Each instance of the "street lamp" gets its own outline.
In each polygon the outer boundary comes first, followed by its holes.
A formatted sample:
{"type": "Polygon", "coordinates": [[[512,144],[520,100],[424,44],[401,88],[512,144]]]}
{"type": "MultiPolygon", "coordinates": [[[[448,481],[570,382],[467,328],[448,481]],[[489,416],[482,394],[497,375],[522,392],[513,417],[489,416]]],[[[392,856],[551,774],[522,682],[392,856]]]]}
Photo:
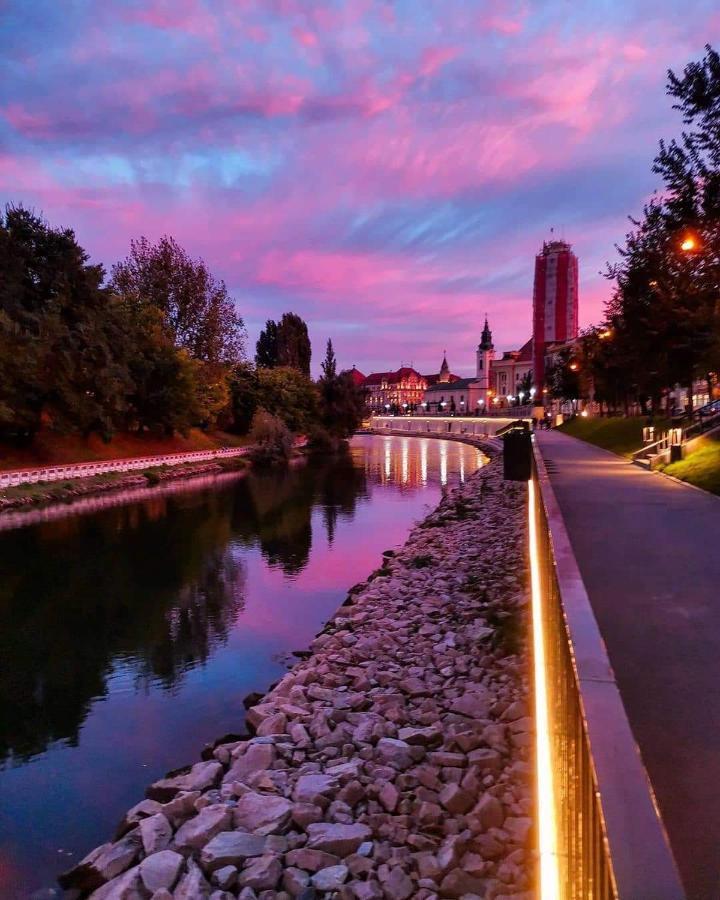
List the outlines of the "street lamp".
{"type": "Polygon", "coordinates": [[[687,234],[680,244],[680,248],[682,251],[687,253],[692,252],[697,249],[698,243],[695,237],[691,234],[687,234]]]}
{"type": "Polygon", "coordinates": [[[576,371],[580,368],[577,362],[571,362],[569,366],[570,370],[572,371],[576,371]]]}

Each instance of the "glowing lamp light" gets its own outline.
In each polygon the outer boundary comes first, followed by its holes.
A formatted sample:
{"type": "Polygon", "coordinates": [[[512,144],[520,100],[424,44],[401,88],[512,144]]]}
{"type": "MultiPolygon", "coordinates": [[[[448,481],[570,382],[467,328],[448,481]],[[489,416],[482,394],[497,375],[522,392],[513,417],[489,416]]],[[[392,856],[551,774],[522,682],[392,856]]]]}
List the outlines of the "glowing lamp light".
{"type": "Polygon", "coordinates": [[[576,362],[572,362],[569,367],[571,371],[577,371],[579,367],[577,363],[576,362]]]}
{"type": "Polygon", "coordinates": [[[691,235],[687,235],[683,240],[680,246],[682,251],[687,252],[691,252],[697,248],[697,240],[691,235]]]}
{"type": "Polygon", "coordinates": [[[582,410],[581,412],[581,416],[584,417],[588,417],[588,411],[586,410],[582,410]]]}
{"type": "Polygon", "coordinates": [[[493,400],[494,405],[499,403],[499,398],[495,397],[493,400]]]}
{"type": "Polygon", "coordinates": [[[530,396],[532,397],[534,396],[536,392],[536,388],[535,387],[531,387],[530,390],[530,396]]]}

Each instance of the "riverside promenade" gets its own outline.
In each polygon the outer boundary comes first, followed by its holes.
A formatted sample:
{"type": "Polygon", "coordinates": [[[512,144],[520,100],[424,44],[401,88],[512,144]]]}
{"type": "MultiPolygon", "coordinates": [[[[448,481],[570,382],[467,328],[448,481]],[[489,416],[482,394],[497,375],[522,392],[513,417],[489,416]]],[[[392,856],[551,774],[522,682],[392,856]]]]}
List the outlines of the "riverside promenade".
{"type": "Polygon", "coordinates": [[[611,453],[553,430],[536,435],[619,686],[631,726],[650,777],[689,900],[710,900],[720,897],[720,547],[720,498],[639,468],[611,453]]]}

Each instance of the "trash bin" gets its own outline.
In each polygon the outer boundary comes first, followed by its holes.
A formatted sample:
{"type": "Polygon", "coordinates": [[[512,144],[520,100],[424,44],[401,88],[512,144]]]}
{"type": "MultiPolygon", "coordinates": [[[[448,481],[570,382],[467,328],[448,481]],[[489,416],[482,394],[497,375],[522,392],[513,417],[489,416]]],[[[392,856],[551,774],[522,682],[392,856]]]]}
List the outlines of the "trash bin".
{"type": "Polygon", "coordinates": [[[503,453],[504,465],[504,480],[527,481],[531,478],[531,457],[532,449],[530,432],[526,429],[514,428],[503,436],[504,449],[503,453]]]}

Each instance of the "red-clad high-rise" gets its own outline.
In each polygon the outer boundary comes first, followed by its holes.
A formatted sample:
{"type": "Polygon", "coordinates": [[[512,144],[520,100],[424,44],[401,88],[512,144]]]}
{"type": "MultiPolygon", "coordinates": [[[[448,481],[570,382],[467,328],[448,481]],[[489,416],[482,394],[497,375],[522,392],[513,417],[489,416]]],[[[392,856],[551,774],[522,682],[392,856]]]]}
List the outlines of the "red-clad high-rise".
{"type": "Polygon", "coordinates": [[[578,336],[578,261],[569,244],[559,239],[544,243],[541,252],[536,256],[533,298],[533,380],[538,391],[543,387],[545,375],[545,348],[548,343],[568,341],[578,336]]]}

